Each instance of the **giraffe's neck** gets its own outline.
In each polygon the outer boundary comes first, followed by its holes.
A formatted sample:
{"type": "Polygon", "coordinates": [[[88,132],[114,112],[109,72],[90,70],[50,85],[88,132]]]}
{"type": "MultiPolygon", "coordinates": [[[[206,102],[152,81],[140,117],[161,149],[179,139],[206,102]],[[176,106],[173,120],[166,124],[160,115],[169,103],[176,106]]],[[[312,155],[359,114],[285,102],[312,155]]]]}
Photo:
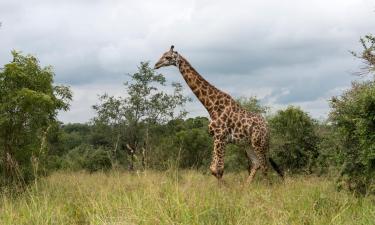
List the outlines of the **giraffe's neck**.
{"type": "Polygon", "coordinates": [[[184,79],[193,92],[211,115],[214,107],[217,103],[220,98],[228,97],[231,99],[228,95],[215,87],[202,77],[190,64],[186,59],[179,55],[178,63],[178,67],[184,79]]]}

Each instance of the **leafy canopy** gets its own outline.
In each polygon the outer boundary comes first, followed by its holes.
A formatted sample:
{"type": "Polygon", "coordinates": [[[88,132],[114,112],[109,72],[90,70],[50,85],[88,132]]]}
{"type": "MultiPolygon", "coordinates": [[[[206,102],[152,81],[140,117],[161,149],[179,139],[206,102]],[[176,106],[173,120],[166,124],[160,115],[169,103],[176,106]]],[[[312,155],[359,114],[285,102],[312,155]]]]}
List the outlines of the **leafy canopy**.
{"type": "Polygon", "coordinates": [[[5,65],[0,71],[0,144],[2,171],[5,179],[13,179],[20,170],[26,174],[31,172],[27,169],[19,168],[19,164],[25,167],[30,166],[30,159],[33,154],[34,158],[43,153],[45,149],[45,137],[51,124],[56,122],[56,117],[59,110],[68,110],[72,94],[68,87],[62,86],[53,86],[53,79],[54,74],[51,66],[41,67],[38,60],[33,56],[29,55],[25,56],[18,52],[12,51],[13,61],[5,65]]]}

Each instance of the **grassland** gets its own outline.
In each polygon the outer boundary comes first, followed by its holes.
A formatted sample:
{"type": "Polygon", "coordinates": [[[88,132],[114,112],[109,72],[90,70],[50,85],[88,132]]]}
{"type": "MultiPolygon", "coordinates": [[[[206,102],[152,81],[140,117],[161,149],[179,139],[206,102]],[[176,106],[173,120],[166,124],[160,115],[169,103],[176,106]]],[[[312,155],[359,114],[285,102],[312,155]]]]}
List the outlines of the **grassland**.
{"type": "Polygon", "coordinates": [[[307,177],[288,178],[284,183],[274,180],[272,184],[260,178],[248,187],[241,187],[246,174],[225,174],[225,185],[219,186],[213,177],[201,174],[195,171],[172,171],[160,172],[147,171],[139,174],[114,171],[107,173],[55,173],[48,177],[41,179],[25,192],[17,196],[1,193],[0,224],[148,224],[322,224],[374,224],[375,218],[375,203],[373,198],[356,198],[347,192],[337,192],[334,188],[333,181],[327,178],[307,177]]]}

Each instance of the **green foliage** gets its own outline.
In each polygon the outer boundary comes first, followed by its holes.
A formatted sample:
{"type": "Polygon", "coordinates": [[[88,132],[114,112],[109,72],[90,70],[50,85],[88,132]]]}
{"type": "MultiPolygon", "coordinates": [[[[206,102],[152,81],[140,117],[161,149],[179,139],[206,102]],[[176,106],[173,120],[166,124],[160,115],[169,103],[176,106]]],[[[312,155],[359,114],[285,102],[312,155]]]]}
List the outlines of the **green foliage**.
{"type": "Polygon", "coordinates": [[[112,168],[112,164],[108,151],[104,151],[106,150],[99,148],[101,149],[96,149],[95,151],[88,155],[84,167],[90,172],[103,171],[107,171],[112,168]]]}
{"type": "Polygon", "coordinates": [[[366,35],[365,37],[361,38],[360,39],[363,49],[361,53],[356,53],[352,51],[351,53],[356,57],[362,59],[365,65],[366,66],[362,67],[362,71],[358,74],[363,75],[370,73],[374,73],[375,71],[375,36],[371,35],[366,35]]]}
{"type": "Polygon", "coordinates": [[[212,139],[208,133],[207,129],[208,125],[208,119],[204,117],[198,117],[194,118],[190,118],[186,120],[179,119],[170,121],[166,124],[155,126],[149,131],[152,135],[149,144],[152,149],[147,156],[147,159],[149,168],[165,170],[168,169],[173,163],[182,168],[192,168],[199,169],[203,167],[206,169],[210,159],[212,144],[212,139]]]}
{"type": "Polygon", "coordinates": [[[341,165],[339,164],[340,154],[339,152],[342,147],[341,136],[335,131],[335,127],[329,123],[325,122],[317,124],[316,131],[318,138],[319,136],[319,141],[318,145],[319,155],[316,161],[316,172],[321,175],[324,174],[332,176],[337,176],[338,169],[341,165]]]}
{"type": "Polygon", "coordinates": [[[330,119],[341,137],[340,140],[343,144],[340,150],[339,164],[343,165],[341,173],[341,181],[345,182],[350,190],[363,194],[369,192],[375,193],[374,185],[375,169],[375,82],[370,81],[361,83],[353,83],[352,88],[340,96],[332,98],[331,104],[332,110],[330,114],[330,119]]]}
{"type": "MultiPolygon", "coordinates": [[[[341,171],[338,183],[340,188],[344,187],[358,194],[375,194],[375,101],[375,81],[356,82],[352,83],[352,88],[344,92],[341,96],[332,98],[331,103],[332,110],[330,114],[330,119],[339,138],[341,145],[337,152],[338,156],[336,161],[338,165],[341,165],[341,171]]],[[[365,65],[360,73],[361,74],[375,73],[375,37],[372,35],[368,35],[360,39],[363,49],[360,54],[352,52],[353,55],[363,60],[365,65]]]]}
{"type": "Polygon", "coordinates": [[[242,107],[248,111],[261,114],[265,114],[269,111],[269,107],[261,105],[259,100],[254,96],[248,97],[250,98],[242,97],[238,98],[237,101],[242,107]]]}
{"type": "Polygon", "coordinates": [[[17,182],[26,183],[33,179],[33,175],[41,169],[43,161],[38,159],[44,156],[47,148],[46,139],[51,126],[55,123],[58,110],[67,110],[72,96],[69,88],[62,86],[55,86],[52,84],[54,75],[51,67],[41,67],[37,59],[33,56],[29,55],[25,56],[18,52],[12,51],[13,61],[7,64],[0,71],[0,145],[1,163],[3,179],[6,183],[12,183],[17,182]]]}
{"type": "Polygon", "coordinates": [[[50,129],[48,136],[48,146],[49,150],[47,154],[52,155],[62,156],[63,155],[72,149],[83,144],[90,144],[90,139],[92,135],[92,127],[87,124],[81,124],[77,123],[71,124],[61,124],[55,123],[50,129]]]}
{"type": "Polygon", "coordinates": [[[159,89],[162,87],[167,87],[165,78],[163,74],[156,74],[154,69],[150,67],[148,62],[141,62],[137,72],[131,75],[130,74],[131,81],[124,83],[126,89],[129,96],[125,101],[125,109],[126,119],[129,121],[150,121],[154,123],[157,122],[163,123],[175,118],[182,118],[186,115],[186,111],[182,110],[176,112],[176,108],[184,105],[189,100],[182,93],[182,86],[178,83],[172,83],[170,87],[174,88],[172,93],[168,93],[159,89]]]}
{"type": "Polygon", "coordinates": [[[196,118],[191,118],[185,121],[185,129],[184,129],[176,133],[177,144],[178,142],[181,148],[180,157],[180,168],[198,168],[205,167],[205,170],[208,166],[210,161],[212,145],[212,139],[207,130],[208,124],[208,119],[203,117],[198,117],[196,118]]]}
{"type": "Polygon", "coordinates": [[[92,146],[86,144],[82,144],[70,150],[67,154],[62,157],[50,157],[49,160],[52,169],[62,169],[70,171],[76,171],[85,169],[90,172],[102,171],[106,171],[112,168],[112,162],[110,156],[110,151],[102,147],[96,148],[92,146]]]}
{"type": "Polygon", "coordinates": [[[91,146],[83,144],[72,149],[66,154],[62,157],[61,164],[59,167],[65,170],[76,171],[81,170],[85,168],[86,160],[91,152],[93,152],[96,150],[91,146]]]}
{"type": "Polygon", "coordinates": [[[240,172],[247,171],[248,169],[249,163],[246,154],[246,150],[245,148],[249,146],[238,145],[230,144],[226,146],[225,159],[225,171],[236,172],[240,172]]]}
{"type": "Polygon", "coordinates": [[[285,110],[279,110],[276,115],[270,118],[269,122],[271,129],[271,142],[272,151],[270,151],[283,168],[290,170],[291,173],[304,172],[311,173],[316,159],[318,156],[318,138],[314,131],[316,123],[307,113],[303,112],[300,108],[290,106],[285,110]]]}
{"type": "MultiPolygon", "coordinates": [[[[158,74],[150,67],[148,62],[141,62],[137,72],[129,76],[131,81],[123,83],[128,96],[124,98],[105,95],[100,96],[100,103],[92,107],[97,111],[97,115],[93,120],[95,127],[96,140],[98,139],[108,143],[113,152],[113,158],[118,159],[120,147],[128,152],[132,161],[136,158],[134,154],[138,154],[142,159],[143,168],[147,164],[146,159],[151,150],[150,143],[153,134],[149,131],[157,124],[164,124],[169,121],[175,119],[182,118],[186,115],[185,111],[181,109],[188,100],[182,93],[182,86],[178,83],[171,83],[172,93],[166,92],[160,89],[168,87],[164,75],[158,74]]],[[[133,169],[133,164],[129,166],[133,169]]]]}

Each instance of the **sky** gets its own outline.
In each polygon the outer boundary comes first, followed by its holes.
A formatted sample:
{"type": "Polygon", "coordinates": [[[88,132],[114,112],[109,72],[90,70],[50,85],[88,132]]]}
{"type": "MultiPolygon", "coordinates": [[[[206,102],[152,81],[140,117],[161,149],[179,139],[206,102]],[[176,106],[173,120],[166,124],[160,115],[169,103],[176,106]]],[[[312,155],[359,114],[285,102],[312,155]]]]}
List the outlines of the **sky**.
{"type": "MultiPolygon", "coordinates": [[[[364,79],[354,75],[361,67],[361,61],[353,57],[349,51],[361,51],[359,38],[370,33],[375,34],[375,0],[263,0],[214,1],[204,0],[186,0],[182,1],[152,0],[137,1],[115,0],[37,0],[0,0],[0,66],[11,61],[11,50],[17,50],[27,54],[35,55],[43,66],[52,65],[55,73],[55,83],[70,86],[74,95],[70,110],[59,114],[59,119],[66,123],[87,122],[96,115],[91,106],[98,103],[98,96],[106,93],[117,96],[126,96],[122,83],[128,79],[126,74],[137,72],[137,67],[141,61],[149,61],[153,65],[171,45],[192,64],[194,68],[212,84],[236,98],[242,96],[246,97],[255,96],[265,105],[271,107],[272,112],[285,108],[289,105],[299,106],[314,118],[324,120],[329,112],[329,99],[350,87],[352,81],[364,79]]],[[[191,116],[208,116],[207,112],[194,96],[175,67],[167,67],[157,71],[164,74],[169,82],[181,82],[184,86],[184,92],[194,100],[185,107],[191,116]]]]}

